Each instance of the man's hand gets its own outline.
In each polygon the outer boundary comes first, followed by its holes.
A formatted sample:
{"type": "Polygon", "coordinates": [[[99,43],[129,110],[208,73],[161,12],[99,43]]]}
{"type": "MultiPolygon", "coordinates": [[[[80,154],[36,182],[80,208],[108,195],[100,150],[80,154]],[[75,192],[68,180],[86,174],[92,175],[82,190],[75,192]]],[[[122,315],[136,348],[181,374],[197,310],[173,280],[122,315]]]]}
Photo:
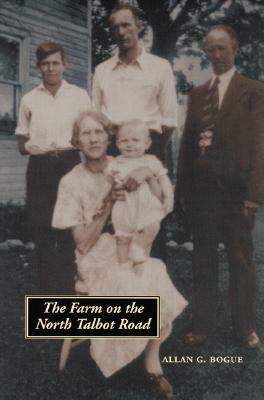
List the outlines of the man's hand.
{"type": "Polygon", "coordinates": [[[31,142],[26,142],[25,144],[25,148],[28,154],[33,155],[40,155],[47,154],[50,149],[51,148],[46,148],[44,149],[39,147],[39,146],[29,143],[31,142]]]}
{"type": "Polygon", "coordinates": [[[29,141],[29,134],[27,135],[16,135],[16,138],[19,151],[21,155],[27,155],[29,154],[25,147],[27,142],[29,141]]]}
{"type": "Polygon", "coordinates": [[[144,182],[153,177],[153,174],[149,167],[139,167],[128,174],[123,180],[123,188],[130,192],[135,190],[144,182]]]}
{"type": "Polygon", "coordinates": [[[246,218],[247,216],[251,229],[253,229],[255,220],[255,216],[257,212],[258,208],[258,204],[254,202],[246,200],[245,202],[244,200],[244,207],[243,212],[245,216],[246,218]]]}

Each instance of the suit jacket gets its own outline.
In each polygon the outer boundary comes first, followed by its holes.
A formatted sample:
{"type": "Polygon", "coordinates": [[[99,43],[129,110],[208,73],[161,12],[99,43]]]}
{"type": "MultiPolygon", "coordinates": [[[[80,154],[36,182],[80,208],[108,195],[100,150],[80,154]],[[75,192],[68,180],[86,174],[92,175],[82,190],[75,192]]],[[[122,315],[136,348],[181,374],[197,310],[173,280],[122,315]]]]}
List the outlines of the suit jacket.
{"type": "MultiPolygon", "coordinates": [[[[238,186],[243,194],[243,200],[248,200],[258,203],[264,203],[264,84],[247,78],[235,72],[228,87],[216,120],[211,146],[206,149],[206,156],[209,170],[228,187],[238,186]]],[[[187,116],[180,147],[177,175],[176,202],[180,200],[188,201],[192,197],[193,186],[198,166],[200,133],[202,132],[201,120],[205,98],[210,82],[210,80],[203,85],[193,89],[189,96],[187,116]]]]}

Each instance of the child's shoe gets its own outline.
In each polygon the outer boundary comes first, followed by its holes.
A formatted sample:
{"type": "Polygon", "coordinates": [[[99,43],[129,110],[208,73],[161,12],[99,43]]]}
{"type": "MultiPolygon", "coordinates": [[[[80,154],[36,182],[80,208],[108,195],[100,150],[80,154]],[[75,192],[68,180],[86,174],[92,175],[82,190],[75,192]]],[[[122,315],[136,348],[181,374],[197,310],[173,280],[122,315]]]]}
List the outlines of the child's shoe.
{"type": "Polygon", "coordinates": [[[136,244],[137,243],[132,243],[131,242],[128,256],[130,260],[131,260],[136,264],[145,262],[148,258],[143,248],[136,244]]]}

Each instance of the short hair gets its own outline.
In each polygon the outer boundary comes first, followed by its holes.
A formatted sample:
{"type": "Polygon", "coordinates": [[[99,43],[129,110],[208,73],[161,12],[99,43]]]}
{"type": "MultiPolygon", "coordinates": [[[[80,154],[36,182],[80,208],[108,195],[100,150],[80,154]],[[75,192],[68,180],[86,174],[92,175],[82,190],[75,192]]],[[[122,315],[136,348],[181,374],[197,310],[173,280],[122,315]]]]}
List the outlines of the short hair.
{"type": "Polygon", "coordinates": [[[43,42],[37,47],[36,51],[37,65],[38,65],[46,58],[50,55],[59,52],[61,55],[62,60],[64,63],[65,59],[65,55],[63,47],[59,44],[54,42],[43,42]]]}
{"type": "Polygon", "coordinates": [[[114,14],[122,10],[127,10],[131,11],[135,21],[138,22],[140,19],[139,9],[133,5],[129,3],[124,3],[122,2],[113,7],[113,8],[110,13],[109,18],[109,22],[111,25],[111,18],[113,15],[114,14]]]}
{"type": "Polygon", "coordinates": [[[149,129],[147,125],[144,121],[137,119],[130,119],[132,120],[127,120],[122,122],[117,126],[116,130],[116,134],[117,140],[121,129],[125,127],[130,127],[130,126],[134,128],[138,127],[142,129],[142,130],[145,134],[146,138],[150,138],[150,134],[149,129]]]}
{"type": "Polygon", "coordinates": [[[110,121],[103,113],[90,110],[88,111],[84,111],[79,114],[74,123],[73,130],[72,138],[71,139],[71,144],[75,147],[79,146],[78,145],[78,141],[80,133],[80,129],[82,121],[89,117],[91,118],[102,125],[104,130],[108,134],[109,138],[112,134],[112,125],[110,121]]]}
{"type": "Polygon", "coordinates": [[[231,26],[223,24],[218,24],[210,27],[207,31],[205,35],[205,39],[212,31],[217,30],[221,30],[228,34],[231,39],[236,47],[237,49],[239,46],[239,42],[237,33],[231,26]]]}

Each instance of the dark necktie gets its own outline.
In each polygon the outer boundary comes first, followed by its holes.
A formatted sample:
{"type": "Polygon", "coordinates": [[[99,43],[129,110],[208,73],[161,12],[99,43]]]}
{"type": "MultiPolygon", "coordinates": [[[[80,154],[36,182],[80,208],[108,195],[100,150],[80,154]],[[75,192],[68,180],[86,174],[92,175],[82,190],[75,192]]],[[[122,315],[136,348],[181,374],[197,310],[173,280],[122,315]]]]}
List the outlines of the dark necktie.
{"type": "Polygon", "coordinates": [[[209,87],[206,95],[205,102],[202,113],[202,128],[200,136],[200,140],[199,145],[201,149],[201,155],[205,155],[206,146],[208,148],[211,144],[214,129],[217,115],[219,110],[219,100],[218,85],[220,81],[219,77],[216,77],[213,83],[213,85],[209,87]]]}

